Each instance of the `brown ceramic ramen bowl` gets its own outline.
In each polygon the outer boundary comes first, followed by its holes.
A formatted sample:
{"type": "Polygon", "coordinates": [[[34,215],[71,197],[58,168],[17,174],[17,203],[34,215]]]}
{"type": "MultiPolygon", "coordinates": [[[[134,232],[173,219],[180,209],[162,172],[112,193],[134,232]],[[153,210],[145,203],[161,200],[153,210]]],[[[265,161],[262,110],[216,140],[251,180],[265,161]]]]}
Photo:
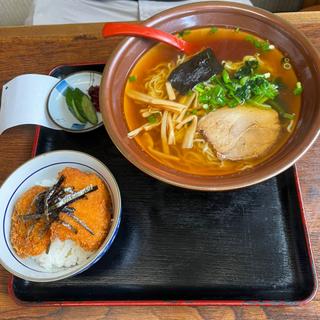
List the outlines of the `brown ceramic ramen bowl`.
{"type": "Polygon", "coordinates": [[[170,33],[174,33],[187,29],[211,26],[230,27],[238,27],[242,30],[250,32],[262,38],[267,39],[284,53],[288,53],[298,78],[302,82],[304,89],[302,100],[301,113],[295,130],[283,147],[276,153],[265,161],[251,169],[240,173],[223,176],[198,176],[177,171],[162,164],[148,155],[135,141],[127,138],[128,130],[123,109],[124,91],[128,75],[133,67],[146,51],[156,44],[152,41],[135,38],[126,38],[114,52],[104,70],[100,93],[100,103],[105,126],[113,142],[127,159],[137,167],[146,173],[162,181],[185,188],[216,191],[240,188],[258,183],[274,176],[291,166],[307,151],[318,135],[320,124],[320,97],[318,93],[320,86],[320,62],[317,52],[306,38],[290,24],[275,15],[260,9],[234,3],[222,2],[203,2],[178,7],[163,12],[145,21],[145,25],[157,28],[170,33]]]}

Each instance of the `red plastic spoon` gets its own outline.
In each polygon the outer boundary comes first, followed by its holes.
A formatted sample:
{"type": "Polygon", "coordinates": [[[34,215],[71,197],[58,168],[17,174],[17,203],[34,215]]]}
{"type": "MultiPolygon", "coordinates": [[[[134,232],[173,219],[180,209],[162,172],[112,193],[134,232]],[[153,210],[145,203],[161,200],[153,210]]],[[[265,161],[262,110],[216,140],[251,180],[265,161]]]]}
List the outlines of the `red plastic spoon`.
{"type": "Polygon", "coordinates": [[[200,48],[197,46],[166,32],[156,29],[142,25],[127,23],[106,23],[103,28],[103,36],[108,37],[124,35],[131,36],[136,36],[150,39],[159,41],[165,43],[174,47],[180,50],[188,55],[197,52],[200,48]]]}

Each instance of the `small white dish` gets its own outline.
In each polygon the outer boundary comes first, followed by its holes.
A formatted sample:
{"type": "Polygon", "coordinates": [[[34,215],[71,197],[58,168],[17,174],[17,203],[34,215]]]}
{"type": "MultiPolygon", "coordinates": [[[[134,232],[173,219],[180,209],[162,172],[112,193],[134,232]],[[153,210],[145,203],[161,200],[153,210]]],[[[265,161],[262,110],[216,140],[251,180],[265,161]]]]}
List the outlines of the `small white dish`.
{"type": "Polygon", "coordinates": [[[38,156],[26,162],[12,173],[5,181],[0,189],[0,223],[1,227],[0,238],[0,262],[4,268],[16,276],[26,280],[37,282],[49,282],[58,280],[73,276],[86,270],[101,258],[110,247],[118,231],[120,225],[121,209],[121,198],[119,189],[115,179],[107,167],[101,162],[95,158],[87,154],[75,151],[62,150],[46,153],[38,156]],[[47,271],[30,258],[23,259],[17,256],[11,245],[10,239],[11,217],[16,202],[23,193],[31,187],[45,180],[49,180],[56,179],[58,172],[66,167],[73,167],[83,171],[96,173],[105,183],[111,197],[113,213],[113,218],[111,227],[107,236],[101,247],[86,260],[83,264],[50,272],[47,271]]]}
{"type": "Polygon", "coordinates": [[[69,132],[81,133],[93,130],[103,125],[102,116],[100,112],[97,112],[98,122],[95,126],[90,123],[82,123],[70,112],[66,102],[65,94],[68,87],[74,88],[78,88],[86,94],[88,94],[88,89],[92,86],[100,86],[102,76],[101,73],[94,71],[80,71],[72,74],[59,81],[53,88],[48,96],[47,105],[47,112],[51,120],[62,129],[69,132]]]}

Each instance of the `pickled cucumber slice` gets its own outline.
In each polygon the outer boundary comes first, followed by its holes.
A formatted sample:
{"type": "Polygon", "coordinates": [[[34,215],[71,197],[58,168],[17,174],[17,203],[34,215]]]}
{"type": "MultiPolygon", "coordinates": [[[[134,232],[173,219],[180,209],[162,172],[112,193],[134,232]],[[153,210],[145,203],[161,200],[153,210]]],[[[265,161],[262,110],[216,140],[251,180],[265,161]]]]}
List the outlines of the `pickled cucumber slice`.
{"type": "Polygon", "coordinates": [[[89,97],[80,90],[80,89],[76,88],[73,92],[73,96],[76,108],[82,117],[88,120],[91,124],[95,125],[98,123],[98,119],[96,111],[89,97]]]}
{"type": "Polygon", "coordinates": [[[74,91],[72,88],[68,87],[66,91],[65,98],[66,96],[66,102],[69,110],[77,120],[78,120],[82,123],[86,123],[87,121],[88,120],[81,115],[76,107],[73,95],[73,91],[74,91]]]}
{"type": "Polygon", "coordinates": [[[98,123],[98,119],[97,114],[92,102],[88,96],[87,95],[83,95],[82,100],[82,109],[86,116],[86,118],[91,124],[95,125],[98,123]]]}

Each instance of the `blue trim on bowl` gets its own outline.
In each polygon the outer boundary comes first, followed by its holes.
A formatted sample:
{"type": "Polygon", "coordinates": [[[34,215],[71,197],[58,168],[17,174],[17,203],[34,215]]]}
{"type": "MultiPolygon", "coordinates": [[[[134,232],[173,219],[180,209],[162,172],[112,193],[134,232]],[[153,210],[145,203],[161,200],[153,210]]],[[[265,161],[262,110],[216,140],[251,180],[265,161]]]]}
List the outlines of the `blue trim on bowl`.
{"type": "Polygon", "coordinates": [[[72,129],[79,130],[83,129],[85,126],[85,124],[73,123],[71,127],[72,129]]]}
{"type": "MultiPolygon", "coordinates": [[[[87,165],[78,162],[74,162],[70,161],[72,162],[56,162],[49,165],[43,167],[35,171],[25,178],[17,187],[12,194],[6,206],[3,219],[3,233],[5,242],[8,249],[14,259],[23,266],[28,269],[33,271],[42,273],[46,273],[48,271],[42,271],[31,268],[21,262],[15,255],[8,244],[7,239],[5,228],[6,215],[7,215],[8,208],[13,197],[17,191],[25,181],[26,181],[32,176],[38,172],[42,170],[55,165],[66,164],[75,164],[86,167],[90,169],[99,175],[100,178],[110,187],[107,181],[101,175],[98,171],[91,167],[87,165]]],[[[76,274],[78,274],[86,270],[101,258],[110,247],[113,242],[116,235],[120,226],[121,214],[121,208],[120,206],[119,219],[117,225],[115,228],[114,233],[107,244],[103,251],[87,266],[83,269],[79,270],[76,274]]]]}
{"type": "Polygon", "coordinates": [[[89,264],[87,266],[80,270],[76,273],[73,275],[77,275],[87,270],[88,269],[102,258],[104,255],[110,248],[118,232],[120,225],[122,213],[122,208],[120,208],[118,222],[116,226],[113,234],[109,241],[106,245],[105,247],[95,259],[89,264]]]}
{"type": "Polygon", "coordinates": [[[68,85],[67,81],[63,80],[59,82],[58,83],[54,88],[56,90],[62,94],[64,95],[64,92],[69,85],[68,85]]]}

